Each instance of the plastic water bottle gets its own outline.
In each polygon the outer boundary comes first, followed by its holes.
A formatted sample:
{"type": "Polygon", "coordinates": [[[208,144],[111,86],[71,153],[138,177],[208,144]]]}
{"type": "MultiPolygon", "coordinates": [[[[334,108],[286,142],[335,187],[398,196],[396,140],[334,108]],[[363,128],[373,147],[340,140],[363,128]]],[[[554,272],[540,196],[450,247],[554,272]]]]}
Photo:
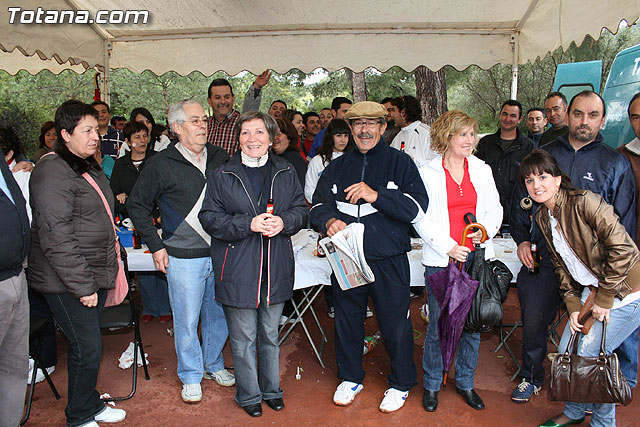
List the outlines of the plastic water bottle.
{"type": "Polygon", "coordinates": [[[381,333],[382,332],[378,331],[373,334],[364,338],[363,356],[364,355],[366,354],[375,347],[378,343],[382,341],[381,333]]]}

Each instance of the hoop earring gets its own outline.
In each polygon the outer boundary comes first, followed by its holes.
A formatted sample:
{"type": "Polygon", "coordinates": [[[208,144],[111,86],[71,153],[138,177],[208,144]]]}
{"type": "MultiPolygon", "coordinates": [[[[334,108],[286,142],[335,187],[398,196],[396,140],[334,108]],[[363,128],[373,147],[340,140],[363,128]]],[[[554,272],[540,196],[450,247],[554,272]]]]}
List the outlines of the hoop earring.
{"type": "Polygon", "coordinates": [[[528,210],[532,208],[533,204],[532,200],[529,195],[525,197],[520,200],[520,205],[523,210],[528,210]]]}

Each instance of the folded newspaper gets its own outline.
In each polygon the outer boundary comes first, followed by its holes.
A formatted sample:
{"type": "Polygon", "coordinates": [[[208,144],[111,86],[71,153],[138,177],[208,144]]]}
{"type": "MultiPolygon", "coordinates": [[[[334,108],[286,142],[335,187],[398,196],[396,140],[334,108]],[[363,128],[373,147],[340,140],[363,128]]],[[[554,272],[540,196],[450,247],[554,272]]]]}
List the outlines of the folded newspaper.
{"type": "Polygon", "coordinates": [[[351,223],[343,230],[335,234],[331,238],[327,237],[323,239],[319,242],[323,249],[340,286],[342,290],[346,290],[368,284],[375,280],[374,274],[366,262],[364,255],[363,241],[364,231],[364,224],[358,223],[351,223]]]}

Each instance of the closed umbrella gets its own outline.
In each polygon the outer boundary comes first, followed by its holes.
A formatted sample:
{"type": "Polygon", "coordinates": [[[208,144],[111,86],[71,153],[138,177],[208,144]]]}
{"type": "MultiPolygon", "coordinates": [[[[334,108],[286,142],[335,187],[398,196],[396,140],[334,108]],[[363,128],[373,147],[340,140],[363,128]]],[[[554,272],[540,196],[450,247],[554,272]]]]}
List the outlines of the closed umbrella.
{"type": "MultiPolygon", "coordinates": [[[[440,308],[440,313],[437,324],[443,362],[443,387],[446,386],[447,378],[460,337],[462,333],[469,310],[474,299],[478,284],[469,274],[461,270],[461,265],[451,262],[445,269],[428,277],[429,283],[440,308]]],[[[483,226],[477,223],[471,223],[466,226],[463,232],[462,245],[465,244],[468,230],[476,227],[483,230],[483,240],[486,239],[486,232],[483,226]]]]}

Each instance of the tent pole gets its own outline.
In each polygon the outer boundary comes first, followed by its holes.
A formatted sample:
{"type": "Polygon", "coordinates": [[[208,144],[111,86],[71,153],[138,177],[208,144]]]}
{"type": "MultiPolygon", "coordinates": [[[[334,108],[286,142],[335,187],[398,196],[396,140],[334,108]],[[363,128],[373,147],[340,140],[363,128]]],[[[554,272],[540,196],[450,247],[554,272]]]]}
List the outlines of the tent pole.
{"type": "Polygon", "coordinates": [[[104,74],[102,94],[102,100],[108,104],[110,104],[110,79],[111,81],[110,72],[110,56],[112,48],[112,43],[105,39],[103,43],[104,47],[104,74]]]}
{"type": "Polygon", "coordinates": [[[512,74],[511,87],[511,99],[515,100],[517,99],[518,79],[518,68],[519,46],[519,32],[514,32],[511,37],[511,41],[513,52],[512,74]]]}

